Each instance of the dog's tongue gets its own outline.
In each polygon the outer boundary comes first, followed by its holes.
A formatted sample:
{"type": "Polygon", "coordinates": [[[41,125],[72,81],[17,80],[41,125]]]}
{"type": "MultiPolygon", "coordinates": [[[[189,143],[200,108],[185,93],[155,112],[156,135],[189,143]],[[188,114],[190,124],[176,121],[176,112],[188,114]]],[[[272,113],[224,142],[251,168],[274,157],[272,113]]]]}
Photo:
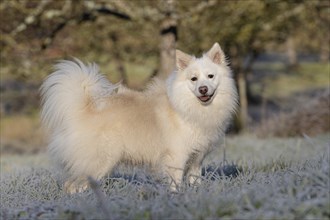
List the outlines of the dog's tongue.
{"type": "Polygon", "coordinates": [[[208,101],[210,98],[210,96],[206,96],[208,95],[204,96],[200,96],[199,99],[204,102],[208,101]]]}

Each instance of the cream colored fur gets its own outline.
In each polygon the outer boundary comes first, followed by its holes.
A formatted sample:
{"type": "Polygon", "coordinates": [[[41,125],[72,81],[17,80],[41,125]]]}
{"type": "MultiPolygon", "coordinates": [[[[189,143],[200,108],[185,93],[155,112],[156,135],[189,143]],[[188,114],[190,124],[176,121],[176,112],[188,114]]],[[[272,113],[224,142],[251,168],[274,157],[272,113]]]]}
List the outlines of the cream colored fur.
{"type": "Polygon", "coordinates": [[[71,193],[80,191],[86,188],[88,175],[98,180],[112,170],[114,166],[121,162],[129,161],[135,163],[149,163],[168,175],[173,181],[173,187],[181,183],[184,177],[188,177],[190,182],[201,174],[201,165],[202,161],[211,148],[217,145],[223,134],[230,118],[236,107],[237,95],[231,73],[220,46],[216,43],[202,58],[195,58],[177,50],[177,71],[172,74],[166,82],[158,80],[153,81],[145,91],[141,92],[130,90],[119,84],[111,84],[99,71],[98,67],[94,64],[85,65],[80,60],[70,61],[62,61],[55,66],[56,70],[46,79],[41,88],[42,100],[42,120],[49,133],[49,148],[50,154],[62,167],[65,172],[67,180],[65,184],[66,190],[71,193]],[[207,86],[210,92],[215,92],[211,100],[204,103],[197,98],[201,95],[198,90],[202,86],[207,86]],[[191,80],[192,75],[199,79],[195,81],[191,80]],[[212,79],[208,78],[210,74],[214,75],[212,79]]]}

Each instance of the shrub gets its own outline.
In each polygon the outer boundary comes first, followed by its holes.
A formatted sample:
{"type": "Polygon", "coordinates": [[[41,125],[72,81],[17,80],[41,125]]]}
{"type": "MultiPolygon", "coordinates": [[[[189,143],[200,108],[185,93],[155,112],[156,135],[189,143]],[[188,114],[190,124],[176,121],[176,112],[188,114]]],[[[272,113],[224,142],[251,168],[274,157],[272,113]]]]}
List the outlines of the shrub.
{"type": "Polygon", "coordinates": [[[290,112],[286,113],[282,113],[266,121],[259,126],[256,130],[257,135],[261,137],[272,136],[284,137],[297,136],[304,135],[304,134],[312,136],[318,134],[328,132],[330,131],[330,89],[325,90],[317,95],[312,99],[308,99],[302,104],[297,106],[290,112]]]}

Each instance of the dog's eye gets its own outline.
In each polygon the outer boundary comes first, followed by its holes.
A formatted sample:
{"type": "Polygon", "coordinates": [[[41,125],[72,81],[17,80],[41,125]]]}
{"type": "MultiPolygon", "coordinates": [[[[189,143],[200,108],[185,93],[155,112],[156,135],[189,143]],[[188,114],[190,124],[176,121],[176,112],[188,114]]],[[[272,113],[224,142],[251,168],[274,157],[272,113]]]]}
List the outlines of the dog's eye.
{"type": "Polygon", "coordinates": [[[197,77],[193,77],[192,76],[191,81],[197,81],[197,77]]]}
{"type": "Polygon", "coordinates": [[[208,77],[209,78],[211,79],[215,76],[213,74],[209,74],[208,77]]]}

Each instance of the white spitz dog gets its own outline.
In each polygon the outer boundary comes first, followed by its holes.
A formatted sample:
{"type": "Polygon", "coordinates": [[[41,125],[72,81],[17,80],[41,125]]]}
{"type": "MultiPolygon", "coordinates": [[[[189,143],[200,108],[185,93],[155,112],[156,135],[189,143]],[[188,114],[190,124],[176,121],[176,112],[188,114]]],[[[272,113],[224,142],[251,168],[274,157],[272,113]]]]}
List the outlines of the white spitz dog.
{"type": "Polygon", "coordinates": [[[64,186],[67,192],[72,193],[84,190],[88,185],[87,177],[99,179],[109,173],[119,162],[129,162],[134,164],[147,163],[152,165],[169,176],[172,181],[172,187],[178,186],[184,178],[191,182],[201,175],[201,165],[204,158],[214,146],[217,146],[237,105],[237,93],[230,69],[227,64],[226,58],[218,43],[215,43],[211,49],[199,59],[177,50],[176,55],[176,71],[165,81],[155,79],[144,92],[131,90],[119,84],[112,84],[99,72],[99,68],[94,64],[85,65],[80,60],[70,61],[61,61],[55,66],[55,70],[44,82],[41,87],[42,103],[42,121],[49,134],[49,151],[51,155],[65,171],[66,179],[64,186]]]}

